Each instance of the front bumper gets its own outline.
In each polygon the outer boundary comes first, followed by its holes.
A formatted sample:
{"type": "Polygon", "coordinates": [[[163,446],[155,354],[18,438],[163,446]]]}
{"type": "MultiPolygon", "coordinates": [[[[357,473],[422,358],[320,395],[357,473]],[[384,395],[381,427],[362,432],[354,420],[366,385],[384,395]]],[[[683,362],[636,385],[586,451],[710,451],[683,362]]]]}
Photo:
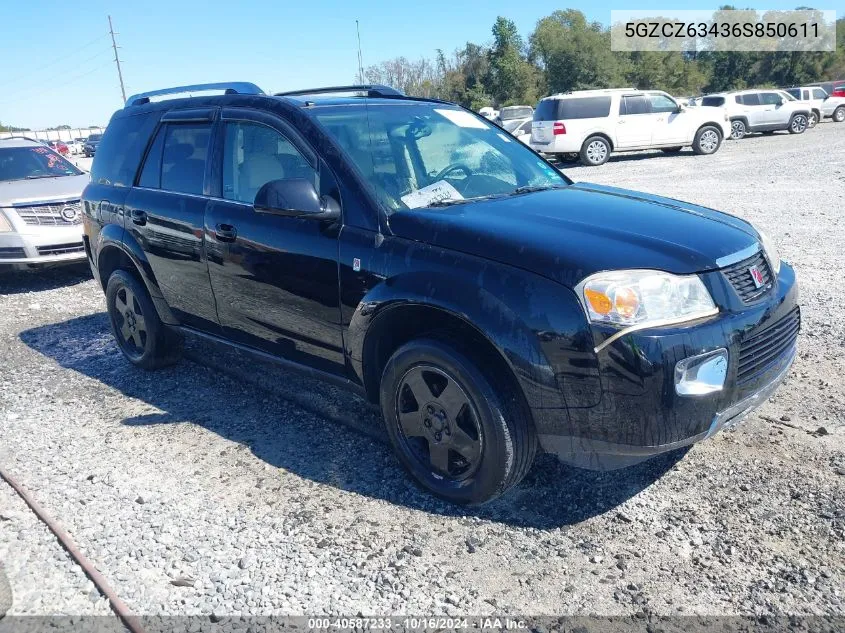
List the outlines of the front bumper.
{"type": "Polygon", "coordinates": [[[0,233],[0,267],[26,268],[36,265],[74,263],[83,261],[86,256],[82,239],[82,225],[72,225],[67,227],[43,227],[36,233],[0,233]]]}
{"type": "Polygon", "coordinates": [[[795,357],[800,316],[797,306],[798,290],[792,268],[783,264],[777,283],[765,299],[751,305],[733,301],[718,271],[705,280],[722,309],[718,315],[692,324],[634,332],[617,339],[598,352],[592,360],[557,374],[568,404],[566,418],[562,411],[540,410],[540,442],[545,450],[574,465],[599,470],[621,468],[710,437],[723,428],[737,423],[752,410],[769,398],[786,376],[795,357]],[[703,395],[678,395],[675,386],[675,368],[678,361],[721,348],[728,350],[728,368],[724,386],[721,390],[703,395]],[[755,353],[762,359],[755,365],[755,353]]]}

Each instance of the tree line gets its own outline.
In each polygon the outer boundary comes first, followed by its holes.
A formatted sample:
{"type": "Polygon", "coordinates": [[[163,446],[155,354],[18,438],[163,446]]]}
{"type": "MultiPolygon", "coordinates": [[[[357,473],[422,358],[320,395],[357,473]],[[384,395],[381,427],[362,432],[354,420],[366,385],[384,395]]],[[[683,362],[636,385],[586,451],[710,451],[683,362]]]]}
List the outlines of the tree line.
{"type": "Polygon", "coordinates": [[[589,22],[581,11],[566,8],[539,20],[533,32],[526,39],[520,35],[513,21],[499,16],[492,27],[492,41],[482,44],[469,42],[449,55],[438,49],[434,58],[414,61],[399,57],[370,66],[363,71],[366,82],[390,85],[410,95],[445,99],[475,110],[485,106],[534,105],[545,95],[574,90],[631,86],[643,89],[661,89],[678,96],[691,96],[726,90],[754,87],[799,85],[817,81],[845,78],[845,17],[836,21],[836,52],[777,52],[773,53],[718,51],[688,52],[615,52],[611,50],[610,29],[599,22],[589,22]]]}

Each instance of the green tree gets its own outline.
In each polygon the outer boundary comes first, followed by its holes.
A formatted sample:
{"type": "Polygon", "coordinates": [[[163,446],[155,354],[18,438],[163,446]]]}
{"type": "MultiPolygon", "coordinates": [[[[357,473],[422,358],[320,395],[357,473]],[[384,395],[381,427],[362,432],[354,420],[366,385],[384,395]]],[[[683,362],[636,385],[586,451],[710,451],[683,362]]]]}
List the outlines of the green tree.
{"type": "Polygon", "coordinates": [[[625,79],[627,64],[626,55],[611,52],[609,31],[597,22],[588,23],[582,12],[574,9],[557,10],[551,15],[540,20],[530,39],[531,55],[540,65],[544,76],[546,90],[551,93],[582,89],[612,87],[620,87],[625,79]]]}
{"type": "Polygon", "coordinates": [[[497,105],[502,106],[520,103],[535,103],[539,97],[538,84],[539,74],[536,69],[527,59],[522,40],[513,21],[499,16],[492,29],[494,41],[489,53],[490,61],[488,87],[497,105]]]}

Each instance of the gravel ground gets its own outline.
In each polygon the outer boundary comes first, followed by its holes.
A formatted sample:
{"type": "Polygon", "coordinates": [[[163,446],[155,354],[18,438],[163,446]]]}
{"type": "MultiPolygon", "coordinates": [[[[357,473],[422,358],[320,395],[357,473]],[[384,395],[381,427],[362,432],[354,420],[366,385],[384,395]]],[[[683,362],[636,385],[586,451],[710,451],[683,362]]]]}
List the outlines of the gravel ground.
{"type": "MultiPolygon", "coordinates": [[[[102,293],[84,269],[59,269],[0,277],[0,461],[66,529],[134,611],[143,614],[387,614],[391,613],[654,614],[845,614],[845,363],[841,245],[845,239],[845,125],[825,123],[799,137],[780,134],[728,143],[715,156],[645,154],[617,157],[601,168],[566,168],[572,178],[640,189],[725,209],[758,224],[771,235],[799,272],[804,322],[795,369],[775,397],[739,426],[687,451],[614,473],[599,474],[568,468],[544,456],[521,485],[504,498],[478,510],[460,510],[423,495],[409,481],[376,432],[378,417],[362,402],[325,385],[245,361],[227,351],[211,350],[204,366],[190,359],[157,374],[136,370],[122,359],[107,330],[102,293]],[[344,423],[371,429],[368,436],[344,423]]],[[[12,613],[103,613],[105,606],[92,587],[6,486],[0,483],[0,551],[16,597],[12,613]]]]}

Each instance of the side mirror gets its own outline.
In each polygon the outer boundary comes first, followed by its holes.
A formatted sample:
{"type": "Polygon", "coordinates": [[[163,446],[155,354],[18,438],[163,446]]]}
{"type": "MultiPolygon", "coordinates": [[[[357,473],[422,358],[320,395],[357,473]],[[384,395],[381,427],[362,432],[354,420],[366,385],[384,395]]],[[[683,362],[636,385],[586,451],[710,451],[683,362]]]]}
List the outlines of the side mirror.
{"type": "Polygon", "coordinates": [[[676,108],[675,113],[679,113],[683,112],[686,108],[687,107],[683,104],[679,103],[676,108]]]}
{"type": "Polygon", "coordinates": [[[305,217],[320,220],[332,220],[338,218],[340,214],[340,208],[337,202],[328,196],[321,198],[310,180],[302,179],[278,179],[266,183],[259,189],[254,202],[254,208],[259,212],[289,217],[305,217]]]}

